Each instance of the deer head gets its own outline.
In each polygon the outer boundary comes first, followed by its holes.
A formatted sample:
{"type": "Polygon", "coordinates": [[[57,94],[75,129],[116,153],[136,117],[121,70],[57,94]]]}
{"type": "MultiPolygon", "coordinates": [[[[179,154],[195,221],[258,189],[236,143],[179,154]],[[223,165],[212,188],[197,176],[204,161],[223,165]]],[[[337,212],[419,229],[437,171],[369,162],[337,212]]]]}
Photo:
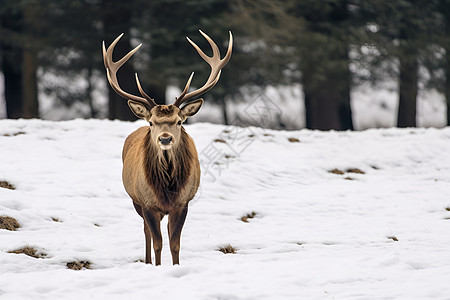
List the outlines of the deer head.
{"type": "Polygon", "coordinates": [[[153,99],[145,93],[140,84],[137,73],[135,75],[137,86],[141,96],[132,95],[122,90],[119,85],[116,74],[118,69],[140,48],[142,44],[139,45],[117,62],[113,62],[112,55],[115,46],[119,41],[123,34],[119,35],[107,49],[103,41],[103,57],[109,83],[115,92],[125,99],[128,99],[128,104],[133,113],[139,118],[145,119],[150,124],[151,138],[154,143],[159,146],[161,150],[168,150],[177,145],[182,131],[182,125],[185,120],[198,112],[203,103],[203,99],[190,100],[209,91],[218,81],[221,74],[221,70],[228,62],[231,57],[233,42],[233,38],[231,32],[229,32],[229,43],[227,52],[224,58],[221,60],[219,48],[209,36],[200,31],[211,46],[213,53],[211,57],[207,56],[193,41],[187,38],[188,42],[192,45],[203,59],[210,65],[211,69],[210,76],[204,85],[200,88],[194,91],[188,92],[194,73],[192,72],[181,95],[177,97],[174,103],[169,105],[157,105],[153,99]]]}

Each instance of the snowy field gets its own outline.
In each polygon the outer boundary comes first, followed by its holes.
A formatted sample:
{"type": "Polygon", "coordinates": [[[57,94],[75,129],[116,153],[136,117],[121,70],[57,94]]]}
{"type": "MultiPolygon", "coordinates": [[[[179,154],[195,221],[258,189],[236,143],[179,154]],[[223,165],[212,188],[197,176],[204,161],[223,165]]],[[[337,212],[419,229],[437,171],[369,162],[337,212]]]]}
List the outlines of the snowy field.
{"type": "Polygon", "coordinates": [[[22,226],[16,231],[0,229],[0,299],[325,299],[450,299],[450,129],[380,129],[357,132],[275,131],[254,128],[244,129],[199,123],[185,127],[195,141],[202,160],[203,176],[199,193],[191,205],[182,236],[180,266],[172,266],[167,236],[166,217],[162,225],[164,242],[162,266],[145,265],[143,225],[121,183],[121,151],[125,136],[146,123],[90,120],[57,122],[34,120],[0,120],[0,180],[15,186],[16,190],[0,188],[0,216],[14,217],[22,226]],[[26,246],[36,249],[41,259],[11,252],[26,246]],[[69,262],[90,262],[90,268],[77,271],[67,268],[69,262]],[[218,250],[229,245],[237,249],[235,254],[224,254],[218,250]],[[248,214],[247,223],[240,219],[248,214]]]}

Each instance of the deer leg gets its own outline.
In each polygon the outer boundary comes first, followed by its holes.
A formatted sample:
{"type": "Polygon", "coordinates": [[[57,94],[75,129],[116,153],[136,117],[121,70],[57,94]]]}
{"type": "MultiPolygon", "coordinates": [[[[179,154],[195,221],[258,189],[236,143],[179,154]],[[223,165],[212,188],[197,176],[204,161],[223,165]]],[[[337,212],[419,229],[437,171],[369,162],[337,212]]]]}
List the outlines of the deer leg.
{"type": "Polygon", "coordinates": [[[173,264],[179,264],[179,256],[180,246],[181,232],[187,215],[188,209],[188,205],[178,210],[173,211],[169,213],[168,222],[168,229],[170,241],[170,246],[172,257],[173,264]]]}
{"type": "Polygon", "coordinates": [[[161,215],[158,211],[151,209],[144,209],[144,216],[153,240],[153,246],[155,254],[155,265],[160,265],[161,263],[162,240],[162,237],[160,227],[161,215]]]}
{"type": "Polygon", "coordinates": [[[152,236],[151,235],[151,231],[147,223],[144,218],[144,229],[146,248],[145,262],[146,264],[150,264],[152,263],[151,254],[151,240],[152,236]]]}
{"type": "Polygon", "coordinates": [[[144,211],[141,206],[136,203],[133,200],[133,204],[138,214],[143,218],[144,222],[144,229],[145,239],[146,249],[145,262],[146,264],[150,264],[152,263],[151,256],[151,232],[144,217],[144,211]]]}

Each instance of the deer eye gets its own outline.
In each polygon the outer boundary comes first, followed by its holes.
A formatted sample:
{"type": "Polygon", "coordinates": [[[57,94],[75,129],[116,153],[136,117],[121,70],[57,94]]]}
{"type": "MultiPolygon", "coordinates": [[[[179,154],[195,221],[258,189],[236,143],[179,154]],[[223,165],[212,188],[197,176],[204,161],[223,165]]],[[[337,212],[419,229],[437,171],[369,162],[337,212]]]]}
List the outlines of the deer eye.
{"type": "Polygon", "coordinates": [[[181,125],[182,124],[181,120],[177,122],[177,125],[181,125]]]}

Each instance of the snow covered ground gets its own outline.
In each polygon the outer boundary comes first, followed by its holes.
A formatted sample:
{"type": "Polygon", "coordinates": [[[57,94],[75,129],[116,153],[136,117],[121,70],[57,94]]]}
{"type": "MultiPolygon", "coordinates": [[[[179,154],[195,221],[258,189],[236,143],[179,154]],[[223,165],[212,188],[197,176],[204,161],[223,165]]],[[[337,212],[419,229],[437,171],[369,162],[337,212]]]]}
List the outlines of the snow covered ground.
{"type": "Polygon", "coordinates": [[[162,266],[146,265],[139,261],[144,258],[143,224],[121,184],[121,149],[126,135],[145,123],[91,120],[56,122],[33,120],[0,120],[0,178],[15,186],[15,190],[0,188],[0,216],[9,216],[18,220],[22,228],[16,231],[0,230],[0,299],[344,299],[450,299],[450,129],[375,129],[361,132],[275,131],[252,128],[244,129],[201,123],[185,126],[197,145],[204,173],[198,195],[192,203],[182,235],[181,265],[172,267],[165,223],[163,227],[164,246],[162,266]],[[46,256],[38,258],[8,252],[31,246],[46,256]],[[72,270],[65,265],[74,261],[89,261],[92,269],[72,270]],[[217,249],[229,245],[237,249],[236,254],[224,254],[217,249]],[[240,218],[253,212],[257,214],[244,223],[240,218]]]}

